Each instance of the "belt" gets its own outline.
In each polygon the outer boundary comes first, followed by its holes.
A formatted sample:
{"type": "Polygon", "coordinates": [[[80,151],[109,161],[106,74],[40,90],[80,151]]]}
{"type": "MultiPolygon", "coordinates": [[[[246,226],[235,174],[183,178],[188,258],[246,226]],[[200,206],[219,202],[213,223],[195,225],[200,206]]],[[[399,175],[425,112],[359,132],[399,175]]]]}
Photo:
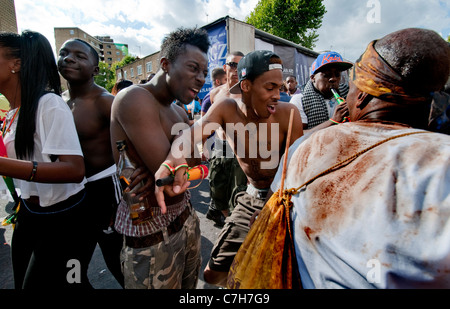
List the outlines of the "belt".
{"type": "MultiPolygon", "coordinates": [[[[153,246],[163,241],[164,239],[163,233],[164,232],[160,231],[146,236],[140,237],[135,237],[125,236],[125,240],[126,246],[137,249],[140,248],[145,248],[153,246]]],[[[185,209],[167,228],[168,235],[170,236],[180,231],[190,214],[190,206],[187,206],[185,209]]]]}

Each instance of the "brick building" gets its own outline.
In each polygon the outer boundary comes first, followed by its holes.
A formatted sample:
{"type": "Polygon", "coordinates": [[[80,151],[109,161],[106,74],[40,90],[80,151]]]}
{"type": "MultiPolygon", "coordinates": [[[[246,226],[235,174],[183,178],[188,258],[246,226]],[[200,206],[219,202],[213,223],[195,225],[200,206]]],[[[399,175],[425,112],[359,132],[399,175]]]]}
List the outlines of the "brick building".
{"type": "Polygon", "coordinates": [[[0,0],[0,31],[11,32],[18,33],[18,30],[16,17],[14,0],[0,0]]]}
{"type": "Polygon", "coordinates": [[[138,84],[147,79],[151,73],[156,73],[159,68],[160,52],[154,53],[143,58],[138,58],[133,62],[123,67],[116,70],[117,81],[124,79],[130,80],[134,84],[138,84]]]}
{"type": "Polygon", "coordinates": [[[107,36],[93,36],[78,28],[74,27],[54,27],[55,38],[56,54],[58,54],[59,50],[65,41],[72,39],[80,39],[86,41],[94,47],[98,53],[100,57],[100,61],[105,62],[110,65],[115,62],[121,61],[128,53],[128,44],[115,43],[111,37],[107,36]]]}

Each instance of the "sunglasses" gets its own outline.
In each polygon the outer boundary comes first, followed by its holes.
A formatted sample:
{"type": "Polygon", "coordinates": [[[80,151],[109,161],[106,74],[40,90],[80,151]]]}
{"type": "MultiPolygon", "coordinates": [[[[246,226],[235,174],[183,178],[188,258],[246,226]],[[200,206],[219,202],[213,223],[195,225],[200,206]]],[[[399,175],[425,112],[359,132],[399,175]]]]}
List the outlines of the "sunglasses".
{"type": "Polygon", "coordinates": [[[234,62],[230,62],[225,64],[227,65],[231,68],[236,69],[238,65],[238,63],[234,62]]]}

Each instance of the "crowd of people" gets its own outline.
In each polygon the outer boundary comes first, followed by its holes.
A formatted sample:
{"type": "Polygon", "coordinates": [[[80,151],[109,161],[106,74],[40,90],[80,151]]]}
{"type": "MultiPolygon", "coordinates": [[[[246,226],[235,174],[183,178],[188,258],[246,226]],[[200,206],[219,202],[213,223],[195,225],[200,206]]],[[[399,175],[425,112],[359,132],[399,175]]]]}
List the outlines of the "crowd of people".
{"type": "Polygon", "coordinates": [[[435,32],[424,29],[404,29],[372,41],[356,63],[346,62],[339,53],[332,51],[320,54],[311,66],[309,81],[301,86],[294,75],[283,76],[283,60],[273,51],[259,50],[245,54],[239,51],[229,52],[224,65],[211,71],[213,89],[201,100],[197,97],[208,75],[208,53],[210,43],[207,31],[196,28],[180,28],[167,35],[161,45],[160,67],[156,73],[138,85],[118,80],[111,93],[95,83],[94,78],[99,72],[99,56],[89,43],[79,39],[68,40],[61,46],[56,60],[46,37],[36,32],[0,33],[0,91],[11,105],[1,129],[6,154],[0,158],[0,175],[13,179],[19,194],[11,250],[15,289],[92,288],[86,273],[96,246],[100,247],[107,266],[119,284],[126,289],[195,289],[200,275],[210,284],[226,287],[229,270],[254,221],[275,191],[289,189],[292,195],[292,221],[296,257],[302,288],[450,288],[450,252],[450,103],[448,91],[450,71],[450,46],[435,32]],[[189,169],[203,162],[209,165],[210,202],[207,217],[221,228],[205,269],[201,269],[201,225],[190,199],[189,169]],[[135,192],[151,209],[152,217],[139,225],[132,222],[130,206],[122,195],[143,182],[144,186],[135,192]],[[136,170],[126,185],[117,171],[119,156],[116,141],[124,141],[128,156],[136,170]],[[79,262],[81,272],[73,281],[67,278],[69,261],[79,262]],[[156,187],[155,181],[172,176],[173,183],[156,187]],[[59,74],[67,81],[67,91],[62,93],[59,74]],[[203,147],[203,157],[196,154],[199,142],[203,147]],[[281,163],[285,155],[287,160],[286,169],[281,163]],[[349,74],[348,82],[342,79],[342,74],[349,74]]]}

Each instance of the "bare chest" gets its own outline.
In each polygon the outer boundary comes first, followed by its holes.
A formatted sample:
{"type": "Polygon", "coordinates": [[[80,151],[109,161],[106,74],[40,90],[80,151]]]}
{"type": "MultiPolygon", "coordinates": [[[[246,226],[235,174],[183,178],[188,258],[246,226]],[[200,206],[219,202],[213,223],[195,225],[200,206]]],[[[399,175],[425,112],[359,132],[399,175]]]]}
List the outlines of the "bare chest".
{"type": "Polygon", "coordinates": [[[74,119],[74,120],[80,140],[90,139],[101,134],[106,130],[109,130],[109,120],[100,113],[94,102],[76,100],[68,103],[68,104],[71,109],[74,119]]]}

